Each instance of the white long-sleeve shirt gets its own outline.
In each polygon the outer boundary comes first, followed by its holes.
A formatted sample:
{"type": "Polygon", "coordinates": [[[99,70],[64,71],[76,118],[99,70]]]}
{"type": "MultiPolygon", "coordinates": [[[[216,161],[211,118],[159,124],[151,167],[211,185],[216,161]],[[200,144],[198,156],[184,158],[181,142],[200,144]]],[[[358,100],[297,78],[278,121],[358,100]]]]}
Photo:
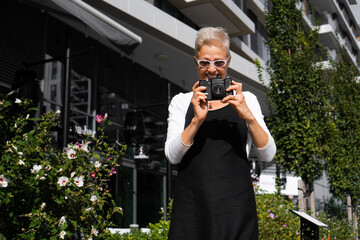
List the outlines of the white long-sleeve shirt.
{"type": "MultiPolygon", "coordinates": [[[[180,93],[173,97],[169,106],[168,126],[167,133],[167,138],[165,144],[165,154],[167,158],[172,164],[176,164],[180,162],[185,154],[190,149],[191,145],[187,145],[183,143],[181,139],[181,135],[184,130],[185,124],[185,118],[191,99],[193,92],[189,92],[187,93],[180,93]]],[[[269,131],[265,123],[259,103],[256,96],[248,91],[243,92],[247,104],[249,108],[260,125],[268,135],[268,142],[266,146],[260,149],[255,146],[255,151],[259,159],[266,162],[270,162],[275,155],[276,151],[276,146],[274,140],[269,131]]],[[[247,157],[249,154],[252,143],[252,138],[249,130],[248,132],[246,148],[247,154],[247,157]]]]}

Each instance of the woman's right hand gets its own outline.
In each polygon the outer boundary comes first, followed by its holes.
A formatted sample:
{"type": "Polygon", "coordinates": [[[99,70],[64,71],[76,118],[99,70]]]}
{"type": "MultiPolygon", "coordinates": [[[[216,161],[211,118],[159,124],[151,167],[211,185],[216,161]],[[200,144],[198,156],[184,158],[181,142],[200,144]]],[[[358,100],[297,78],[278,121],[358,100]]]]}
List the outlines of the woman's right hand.
{"type": "Polygon", "coordinates": [[[199,86],[199,82],[196,82],[193,86],[192,91],[193,89],[193,95],[191,99],[191,102],[193,106],[194,112],[194,116],[192,120],[185,130],[182,132],[181,137],[182,142],[186,145],[191,145],[198,130],[204,121],[207,115],[208,111],[208,107],[205,93],[201,91],[207,90],[206,89],[206,87],[201,86],[200,88],[199,86]]]}
{"type": "Polygon", "coordinates": [[[193,94],[191,101],[192,104],[194,109],[194,118],[200,122],[198,123],[202,123],[205,119],[207,115],[208,111],[208,105],[206,100],[207,98],[206,94],[203,92],[202,91],[206,90],[206,87],[202,86],[199,86],[199,82],[196,82],[193,86],[192,88],[193,94]]]}

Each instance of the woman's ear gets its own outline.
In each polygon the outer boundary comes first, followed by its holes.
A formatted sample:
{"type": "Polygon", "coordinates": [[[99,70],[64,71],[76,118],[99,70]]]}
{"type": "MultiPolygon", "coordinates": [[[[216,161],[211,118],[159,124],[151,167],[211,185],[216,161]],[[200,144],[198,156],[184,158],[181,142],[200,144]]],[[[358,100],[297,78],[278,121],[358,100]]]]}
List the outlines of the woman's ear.
{"type": "Polygon", "coordinates": [[[229,59],[227,63],[227,66],[229,66],[231,61],[231,56],[230,54],[229,59]]]}

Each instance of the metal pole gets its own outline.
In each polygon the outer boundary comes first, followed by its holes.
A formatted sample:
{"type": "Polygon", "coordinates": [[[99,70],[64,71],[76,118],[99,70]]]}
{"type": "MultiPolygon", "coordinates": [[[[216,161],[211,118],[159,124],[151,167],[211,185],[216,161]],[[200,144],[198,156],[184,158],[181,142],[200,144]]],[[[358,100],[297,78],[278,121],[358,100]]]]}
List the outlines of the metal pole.
{"type": "MultiPolygon", "coordinates": [[[[117,162],[118,166],[116,166],[115,183],[115,203],[118,208],[120,205],[119,191],[120,183],[120,164],[120,159],[117,159],[117,162]]],[[[118,226],[116,227],[120,227],[120,214],[118,213],[116,213],[115,218],[115,224],[118,226]]]]}
{"type": "MultiPolygon", "coordinates": [[[[172,183],[172,166],[170,162],[168,161],[167,160],[167,164],[166,179],[167,177],[166,184],[166,208],[164,209],[165,213],[165,217],[166,215],[169,202],[169,198],[172,198],[173,194],[172,183]]],[[[170,86],[171,88],[169,81],[168,84],[168,106],[170,103],[171,99],[170,86]]]]}
{"type": "Polygon", "coordinates": [[[133,224],[136,224],[137,222],[137,170],[135,166],[133,169],[133,224]]]}
{"type": "Polygon", "coordinates": [[[67,38],[67,42],[68,46],[66,52],[65,74],[65,89],[64,94],[63,115],[63,138],[62,147],[66,147],[68,143],[68,137],[69,129],[70,123],[69,125],[70,117],[70,101],[71,81],[71,57],[70,38],[70,34],[68,31],[67,38]]]}

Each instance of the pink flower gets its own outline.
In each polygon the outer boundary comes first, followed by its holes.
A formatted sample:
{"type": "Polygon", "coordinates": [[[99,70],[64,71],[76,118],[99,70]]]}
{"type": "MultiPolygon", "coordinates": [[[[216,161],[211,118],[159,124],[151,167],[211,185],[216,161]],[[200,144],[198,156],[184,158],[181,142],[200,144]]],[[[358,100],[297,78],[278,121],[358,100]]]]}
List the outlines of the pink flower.
{"type": "Polygon", "coordinates": [[[117,173],[115,168],[113,166],[111,169],[110,176],[117,173]]]}
{"type": "Polygon", "coordinates": [[[81,144],[77,142],[74,146],[75,149],[78,150],[80,149],[81,150],[85,152],[89,153],[88,145],[92,142],[90,141],[84,143],[83,140],[81,144]]]}
{"type": "Polygon", "coordinates": [[[282,227],[286,227],[288,225],[284,224],[283,223],[282,227]]]}
{"type": "Polygon", "coordinates": [[[102,115],[96,115],[96,121],[99,123],[101,123],[103,120],[104,119],[102,115]]]}
{"type": "Polygon", "coordinates": [[[74,184],[75,182],[76,186],[81,187],[84,185],[84,180],[83,182],[84,177],[82,176],[78,177],[75,177],[74,180],[74,184]]]}
{"type": "Polygon", "coordinates": [[[272,220],[274,218],[274,214],[272,213],[270,213],[269,216],[272,220]]]}
{"type": "Polygon", "coordinates": [[[4,188],[8,186],[8,179],[5,178],[4,175],[0,175],[0,187],[3,187],[4,188]]]}
{"type": "Polygon", "coordinates": [[[71,159],[75,159],[76,155],[75,157],[76,154],[76,151],[73,149],[68,149],[67,154],[68,158],[71,159]]]}
{"type": "Polygon", "coordinates": [[[59,178],[57,183],[61,186],[66,186],[66,185],[68,182],[68,178],[64,176],[63,176],[59,178]]]}
{"type": "Polygon", "coordinates": [[[95,178],[95,172],[92,172],[91,175],[92,178],[95,178]]]}

